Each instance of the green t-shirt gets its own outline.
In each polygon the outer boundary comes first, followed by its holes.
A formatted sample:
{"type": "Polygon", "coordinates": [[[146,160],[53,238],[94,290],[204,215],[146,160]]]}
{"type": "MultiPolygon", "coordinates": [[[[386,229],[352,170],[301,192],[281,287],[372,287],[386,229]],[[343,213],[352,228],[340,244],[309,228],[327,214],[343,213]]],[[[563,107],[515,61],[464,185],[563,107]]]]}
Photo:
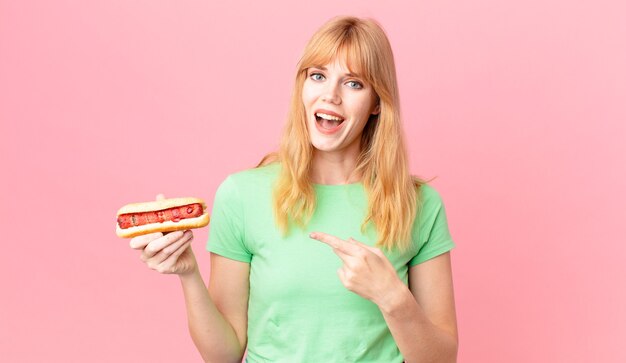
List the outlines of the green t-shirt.
{"type": "MultiPolygon", "coordinates": [[[[346,289],[336,273],[343,263],[329,246],[308,237],[309,233],[315,231],[323,232],[345,239],[351,237],[365,244],[374,245],[377,236],[373,227],[362,233],[360,228],[367,209],[367,197],[362,183],[339,185],[314,185],[317,201],[315,213],[305,230],[293,226],[288,236],[283,237],[275,225],[272,203],[273,184],[280,170],[280,164],[271,165],[232,174],[219,186],[214,199],[207,250],[234,260],[250,263],[250,288],[248,314],[248,345],[247,362],[322,362],[326,363],[367,362],[402,362],[403,359],[380,311],[374,303],[346,289]]],[[[386,253],[402,281],[407,282],[409,267],[446,252],[455,247],[448,230],[445,211],[440,196],[432,187],[424,185],[422,189],[423,203],[422,211],[413,228],[413,243],[409,251],[386,253]]]]}

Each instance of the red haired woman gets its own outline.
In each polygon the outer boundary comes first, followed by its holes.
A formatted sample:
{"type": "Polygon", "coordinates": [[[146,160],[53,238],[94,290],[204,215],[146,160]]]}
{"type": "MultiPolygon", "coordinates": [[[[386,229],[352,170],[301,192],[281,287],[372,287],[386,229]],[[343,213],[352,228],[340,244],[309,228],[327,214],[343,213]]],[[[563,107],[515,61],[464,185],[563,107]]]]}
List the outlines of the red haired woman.
{"type": "Polygon", "coordinates": [[[247,348],[247,362],[455,362],[458,340],[449,250],[455,247],[448,230],[444,206],[438,193],[423,181],[410,175],[400,121],[398,88],[392,51],[383,29],[373,20],[340,16],[326,23],[310,40],[299,63],[287,125],[278,152],[266,156],[257,167],[230,175],[219,187],[215,197],[207,249],[211,252],[211,273],[207,291],[190,246],[192,231],[148,235],[132,239],[131,247],[142,250],[142,258],[152,269],[180,275],[185,297],[191,337],[206,362],[240,362],[247,348]]]}

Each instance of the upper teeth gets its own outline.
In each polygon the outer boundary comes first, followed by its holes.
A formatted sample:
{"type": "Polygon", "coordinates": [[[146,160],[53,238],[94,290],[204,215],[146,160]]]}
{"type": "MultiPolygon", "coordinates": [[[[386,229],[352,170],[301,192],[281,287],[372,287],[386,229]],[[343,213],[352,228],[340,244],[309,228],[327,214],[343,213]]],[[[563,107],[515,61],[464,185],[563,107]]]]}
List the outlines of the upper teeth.
{"type": "Polygon", "coordinates": [[[322,113],[316,113],[317,116],[325,119],[328,120],[340,121],[344,119],[343,118],[326,114],[322,113]]]}

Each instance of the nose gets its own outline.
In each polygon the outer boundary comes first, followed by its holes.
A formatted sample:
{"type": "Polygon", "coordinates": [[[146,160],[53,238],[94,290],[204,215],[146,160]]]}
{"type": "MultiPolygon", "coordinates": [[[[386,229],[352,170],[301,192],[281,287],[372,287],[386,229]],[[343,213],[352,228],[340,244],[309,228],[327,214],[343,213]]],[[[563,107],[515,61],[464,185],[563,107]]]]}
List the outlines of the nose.
{"type": "Polygon", "coordinates": [[[337,86],[332,84],[329,84],[325,89],[323,94],[322,95],[321,100],[324,102],[332,103],[337,105],[341,103],[341,98],[338,91],[337,86]]]}

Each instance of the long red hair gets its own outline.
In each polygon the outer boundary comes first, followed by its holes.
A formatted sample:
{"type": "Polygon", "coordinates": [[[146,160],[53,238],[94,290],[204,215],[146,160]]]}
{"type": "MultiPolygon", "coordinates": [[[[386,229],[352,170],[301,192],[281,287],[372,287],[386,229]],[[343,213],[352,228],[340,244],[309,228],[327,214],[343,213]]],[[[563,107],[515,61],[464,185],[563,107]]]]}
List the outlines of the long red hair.
{"type": "Polygon", "coordinates": [[[310,177],[313,149],[307,128],[305,111],[302,101],[302,91],[308,68],[329,63],[337,58],[344,61],[352,73],[358,74],[372,86],[380,102],[380,114],[370,117],[361,137],[361,149],[354,175],[362,175],[362,181],[368,196],[368,212],[361,227],[364,231],[369,223],[373,223],[378,235],[376,246],[389,249],[396,247],[404,249],[409,246],[413,224],[420,205],[419,186],[425,182],[410,175],[400,116],[399,98],[394,59],[390,43],[381,26],[375,20],[350,17],[337,17],[324,24],[310,39],[298,64],[288,119],[278,152],[267,155],[260,161],[259,166],[275,162],[282,163],[282,170],[274,190],[274,212],[277,225],[284,234],[288,234],[291,223],[304,229],[314,212],[316,199],[310,177]]]}

